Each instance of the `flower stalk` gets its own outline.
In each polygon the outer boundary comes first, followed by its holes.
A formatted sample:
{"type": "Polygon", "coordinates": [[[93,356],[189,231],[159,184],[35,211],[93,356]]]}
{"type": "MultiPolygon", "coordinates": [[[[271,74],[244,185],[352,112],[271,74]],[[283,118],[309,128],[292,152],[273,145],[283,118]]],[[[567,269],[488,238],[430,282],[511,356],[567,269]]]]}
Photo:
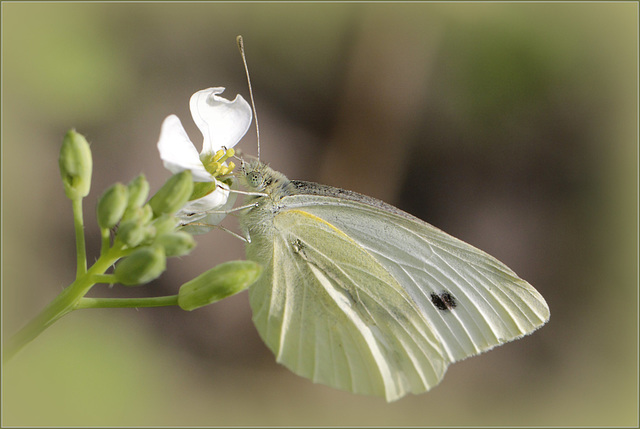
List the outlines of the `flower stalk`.
{"type": "Polygon", "coordinates": [[[140,298],[90,298],[85,296],[95,284],[121,284],[127,286],[136,286],[155,280],[166,268],[166,258],[187,255],[196,245],[192,234],[210,231],[224,216],[224,209],[233,205],[235,196],[230,193],[232,162],[225,163],[234,153],[232,148],[246,132],[251,122],[251,110],[241,95],[230,101],[218,96],[225,88],[209,88],[192,95],[190,105],[193,116],[204,137],[203,150],[199,156],[175,114],[164,120],[158,147],[163,164],[174,174],[148,202],[149,184],[141,174],[127,185],[117,183],[106,190],[99,200],[96,213],[101,235],[100,257],[87,269],[83,208],[83,199],[91,189],[92,159],[89,144],[83,136],[72,130],[65,135],[59,156],[59,165],[65,193],[72,203],[77,258],[76,279],[7,342],[3,350],[3,363],[11,360],[18,352],[59,319],[76,309],[177,306],[189,311],[219,300],[248,288],[261,273],[261,268],[250,261],[233,261],[214,268],[186,283],[176,295],[140,298]],[[194,219],[203,222],[201,230],[184,228],[194,219]]]}
{"type": "Polygon", "coordinates": [[[8,361],[25,346],[34,339],[47,328],[62,317],[75,309],[78,302],[91,288],[95,284],[94,277],[95,275],[104,273],[108,268],[118,260],[121,255],[118,249],[111,249],[110,251],[102,255],[90,269],[83,274],[77,277],[75,281],[65,289],[46,307],[33,319],[19,331],[8,341],[4,350],[3,358],[4,362],[8,361]]]}
{"type": "Polygon", "coordinates": [[[76,277],[79,277],[83,275],[87,272],[86,247],[85,241],[83,217],[82,201],[82,197],[72,199],[72,208],[74,220],[74,225],[76,245],[77,265],[76,277]]]}

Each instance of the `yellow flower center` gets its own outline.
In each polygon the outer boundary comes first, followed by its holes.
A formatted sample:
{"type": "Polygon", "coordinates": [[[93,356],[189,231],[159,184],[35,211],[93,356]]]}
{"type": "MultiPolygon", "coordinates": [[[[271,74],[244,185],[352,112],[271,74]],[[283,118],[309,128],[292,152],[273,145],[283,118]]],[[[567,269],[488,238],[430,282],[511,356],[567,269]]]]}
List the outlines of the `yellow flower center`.
{"type": "Polygon", "coordinates": [[[224,162],[235,154],[234,148],[226,149],[219,149],[215,154],[209,153],[200,155],[200,158],[205,168],[213,177],[218,178],[222,176],[225,176],[231,173],[235,167],[234,163],[230,161],[228,165],[224,165],[224,162]]]}
{"type": "MultiPolygon", "coordinates": [[[[233,170],[235,168],[235,164],[230,161],[227,166],[223,164],[224,162],[235,154],[234,148],[228,149],[220,149],[215,154],[211,153],[201,154],[200,158],[207,172],[208,172],[216,179],[230,185],[231,180],[228,176],[233,170]]],[[[217,185],[215,181],[213,182],[195,182],[192,195],[191,194],[190,201],[191,201],[201,198],[209,194],[215,190],[217,185]]]]}

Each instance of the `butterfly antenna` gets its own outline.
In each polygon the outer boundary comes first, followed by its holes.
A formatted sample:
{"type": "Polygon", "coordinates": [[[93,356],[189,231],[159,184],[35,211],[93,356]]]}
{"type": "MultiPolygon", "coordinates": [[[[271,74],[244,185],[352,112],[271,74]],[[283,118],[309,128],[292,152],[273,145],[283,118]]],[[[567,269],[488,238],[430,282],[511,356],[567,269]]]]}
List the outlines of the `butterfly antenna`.
{"type": "Polygon", "coordinates": [[[260,158],[260,151],[259,128],[257,112],[255,106],[254,98],[250,78],[248,67],[245,54],[243,39],[241,35],[238,35],[236,40],[243,62],[247,79],[250,94],[250,98],[253,112],[255,120],[257,139],[257,143],[258,161],[260,158]]]}

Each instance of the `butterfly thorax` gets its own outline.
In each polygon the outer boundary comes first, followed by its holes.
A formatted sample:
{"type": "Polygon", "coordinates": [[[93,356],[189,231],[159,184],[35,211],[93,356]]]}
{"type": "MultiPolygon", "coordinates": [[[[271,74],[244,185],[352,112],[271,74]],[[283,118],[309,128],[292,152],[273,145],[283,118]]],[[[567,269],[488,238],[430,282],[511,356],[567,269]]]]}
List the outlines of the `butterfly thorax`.
{"type": "Polygon", "coordinates": [[[239,182],[249,191],[257,195],[249,195],[245,202],[248,205],[254,205],[246,210],[241,219],[241,224],[242,228],[250,237],[257,234],[264,234],[273,229],[273,218],[281,208],[280,200],[284,197],[292,194],[295,190],[295,188],[287,177],[264,164],[258,161],[253,161],[242,165],[242,175],[239,182]]]}

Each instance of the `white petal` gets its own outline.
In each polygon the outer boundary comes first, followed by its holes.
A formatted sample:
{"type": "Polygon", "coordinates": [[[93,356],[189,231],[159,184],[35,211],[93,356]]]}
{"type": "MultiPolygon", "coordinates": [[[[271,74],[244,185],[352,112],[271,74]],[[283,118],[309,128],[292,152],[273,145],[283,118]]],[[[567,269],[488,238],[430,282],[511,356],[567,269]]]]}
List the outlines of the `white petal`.
{"type": "Polygon", "coordinates": [[[216,210],[227,202],[229,192],[218,188],[206,196],[205,196],[196,200],[190,201],[184,205],[180,212],[191,213],[199,213],[211,210],[216,210]]]}
{"type": "Polygon", "coordinates": [[[178,117],[174,115],[170,115],[164,120],[161,128],[161,132],[157,146],[164,166],[174,174],[187,170],[191,170],[194,181],[205,182],[211,182],[213,179],[210,174],[206,171],[199,157],[198,152],[186,133],[178,117]]]}
{"type": "Polygon", "coordinates": [[[218,213],[209,213],[204,219],[204,223],[211,225],[217,225],[226,217],[227,213],[226,212],[232,208],[235,203],[238,193],[229,193],[228,198],[225,204],[217,208],[218,213]]]}
{"type": "Polygon", "coordinates": [[[216,87],[199,91],[190,98],[190,108],[194,121],[204,136],[202,153],[214,153],[223,147],[228,148],[235,146],[248,130],[252,120],[252,113],[250,105],[239,94],[232,102],[219,96],[225,89],[221,87],[216,87]]]}
{"type": "Polygon", "coordinates": [[[219,182],[219,185],[225,188],[225,190],[218,188],[213,192],[204,197],[187,203],[176,215],[183,224],[188,224],[182,229],[192,234],[203,234],[210,231],[227,216],[226,211],[232,208],[237,197],[237,193],[230,193],[227,185],[219,182]],[[207,213],[214,210],[217,213],[207,213]],[[186,223],[192,223],[191,225],[186,223]]]}

